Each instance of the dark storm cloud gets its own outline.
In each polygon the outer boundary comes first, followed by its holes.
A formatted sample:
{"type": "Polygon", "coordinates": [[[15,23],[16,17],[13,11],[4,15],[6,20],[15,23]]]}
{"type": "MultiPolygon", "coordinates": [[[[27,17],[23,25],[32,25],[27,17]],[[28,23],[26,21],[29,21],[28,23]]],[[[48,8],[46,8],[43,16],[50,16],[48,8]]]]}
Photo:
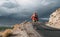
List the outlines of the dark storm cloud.
{"type": "MultiPolygon", "coordinates": [[[[15,14],[16,13],[16,15],[13,15],[13,16],[19,16],[20,17],[20,16],[28,16],[31,15],[35,10],[40,14],[40,16],[44,15],[45,13],[50,13],[49,10],[55,8],[59,6],[59,0],[41,0],[41,1],[37,0],[34,1],[34,0],[32,0],[33,3],[31,4],[29,3],[27,5],[24,5],[24,4],[16,2],[19,4],[13,3],[12,0],[10,2],[9,1],[2,4],[2,7],[3,7],[2,9],[4,10],[4,13],[7,13],[7,14],[15,14]],[[12,8],[11,10],[10,8],[12,8]],[[41,14],[43,14],[41,15],[41,14]],[[58,5],[57,5],[58,4],[58,5]],[[4,9],[5,9],[5,10],[4,9]]],[[[3,12],[1,11],[1,12],[3,12]]]]}
{"type": "Polygon", "coordinates": [[[1,6],[8,8],[13,8],[18,7],[18,5],[11,2],[6,2],[8,3],[5,3],[1,6]]]}

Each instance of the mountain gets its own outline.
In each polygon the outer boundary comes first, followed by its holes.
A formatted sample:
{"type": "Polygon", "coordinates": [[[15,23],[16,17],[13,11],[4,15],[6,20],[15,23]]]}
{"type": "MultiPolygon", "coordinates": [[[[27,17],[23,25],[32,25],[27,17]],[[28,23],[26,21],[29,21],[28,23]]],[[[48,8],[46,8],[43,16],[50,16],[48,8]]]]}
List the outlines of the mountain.
{"type": "Polygon", "coordinates": [[[53,12],[50,16],[49,21],[47,25],[48,26],[55,28],[60,29],[60,8],[57,9],[57,10],[53,12]]]}

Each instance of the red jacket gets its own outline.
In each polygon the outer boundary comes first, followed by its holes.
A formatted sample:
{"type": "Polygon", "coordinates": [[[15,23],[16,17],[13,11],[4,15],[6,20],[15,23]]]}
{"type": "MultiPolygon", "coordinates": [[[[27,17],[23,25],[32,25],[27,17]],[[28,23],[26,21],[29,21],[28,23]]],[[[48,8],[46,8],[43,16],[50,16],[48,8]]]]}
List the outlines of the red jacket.
{"type": "Polygon", "coordinates": [[[32,15],[31,18],[33,20],[39,21],[38,20],[38,15],[36,13],[32,15]]]}

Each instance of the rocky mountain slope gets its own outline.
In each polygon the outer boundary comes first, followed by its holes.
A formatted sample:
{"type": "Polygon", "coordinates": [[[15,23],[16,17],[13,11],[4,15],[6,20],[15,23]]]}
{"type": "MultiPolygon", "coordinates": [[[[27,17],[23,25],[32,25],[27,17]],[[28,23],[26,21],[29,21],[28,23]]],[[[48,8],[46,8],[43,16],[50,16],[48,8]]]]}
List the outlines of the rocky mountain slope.
{"type": "Polygon", "coordinates": [[[18,34],[18,36],[15,36],[15,37],[41,37],[40,34],[33,28],[32,23],[29,22],[28,23],[21,23],[20,25],[17,25],[17,26],[15,25],[13,30],[13,34],[18,34]],[[16,27],[15,27],[16,26],[16,27]],[[17,27],[17,28],[16,28],[17,27]]]}
{"type": "Polygon", "coordinates": [[[24,23],[14,25],[13,28],[14,29],[8,29],[1,33],[1,37],[38,37],[42,37],[35,29],[33,26],[33,23],[29,22],[22,22],[24,23]],[[9,35],[10,35],[11,36],[9,36],[9,35]]]}
{"type": "Polygon", "coordinates": [[[50,15],[49,21],[47,25],[46,23],[47,26],[54,28],[60,29],[60,8],[58,9],[50,15]]]}

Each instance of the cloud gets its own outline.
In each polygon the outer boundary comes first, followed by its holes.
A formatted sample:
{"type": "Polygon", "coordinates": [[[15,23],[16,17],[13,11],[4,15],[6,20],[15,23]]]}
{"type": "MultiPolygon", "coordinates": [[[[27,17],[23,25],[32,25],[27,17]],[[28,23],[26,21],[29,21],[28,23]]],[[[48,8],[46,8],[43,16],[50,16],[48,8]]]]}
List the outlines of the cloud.
{"type": "Polygon", "coordinates": [[[50,0],[41,0],[41,4],[44,6],[46,6],[52,4],[56,4],[56,1],[50,0]]]}
{"type": "Polygon", "coordinates": [[[40,18],[38,19],[45,20],[49,20],[49,18],[40,18]]]}
{"type": "Polygon", "coordinates": [[[5,0],[0,0],[0,5],[1,5],[5,2],[7,1],[5,0]]]}
{"type": "Polygon", "coordinates": [[[10,2],[6,2],[8,3],[5,3],[1,6],[8,8],[13,8],[18,7],[18,5],[14,3],[10,2]]]}
{"type": "Polygon", "coordinates": [[[56,10],[56,8],[60,7],[59,3],[60,5],[60,0],[0,0],[0,24],[6,25],[4,24],[9,25],[7,24],[12,25],[13,24],[20,23],[22,21],[29,19],[30,19],[30,17],[34,11],[37,11],[38,14],[40,19],[43,20],[48,20],[49,15],[54,11],[56,10]],[[43,17],[44,17],[44,18],[43,19],[43,17]]]}
{"type": "Polygon", "coordinates": [[[14,8],[10,9],[5,7],[0,7],[0,16],[6,16],[17,13],[16,9],[14,8]]]}
{"type": "MultiPolygon", "coordinates": [[[[19,16],[24,17],[30,16],[34,11],[37,11],[39,15],[40,14],[39,16],[43,15],[44,13],[48,13],[48,10],[52,8],[57,7],[56,5],[60,2],[58,2],[59,0],[54,1],[56,0],[7,0],[9,1],[5,0],[1,0],[3,1],[0,0],[1,3],[0,6],[0,16],[11,15],[14,17],[21,17],[19,16]]],[[[59,6],[59,5],[58,4],[58,6],[59,6]]]]}

